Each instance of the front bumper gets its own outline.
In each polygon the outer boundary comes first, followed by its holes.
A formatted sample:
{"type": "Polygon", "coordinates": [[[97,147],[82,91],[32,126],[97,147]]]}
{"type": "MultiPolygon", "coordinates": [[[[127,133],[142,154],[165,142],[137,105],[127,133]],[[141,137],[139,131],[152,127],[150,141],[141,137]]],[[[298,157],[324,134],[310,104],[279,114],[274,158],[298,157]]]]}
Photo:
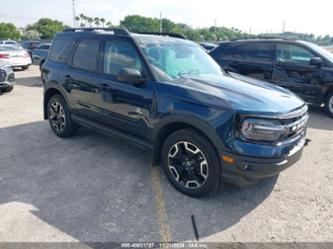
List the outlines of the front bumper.
{"type": "Polygon", "coordinates": [[[261,179],[267,177],[273,176],[278,174],[292,165],[299,161],[303,151],[304,145],[306,145],[306,138],[301,139],[288,154],[282,156],[272,157],[257,157],[238,155],[233,153],[227,152],[222,152],[223,155],[234,158],[236,160],[232,163],[227,163],[222,160],[222,177],[223,181],[231,183],[240,186],[246,186],[256,182],[261,179]]]}

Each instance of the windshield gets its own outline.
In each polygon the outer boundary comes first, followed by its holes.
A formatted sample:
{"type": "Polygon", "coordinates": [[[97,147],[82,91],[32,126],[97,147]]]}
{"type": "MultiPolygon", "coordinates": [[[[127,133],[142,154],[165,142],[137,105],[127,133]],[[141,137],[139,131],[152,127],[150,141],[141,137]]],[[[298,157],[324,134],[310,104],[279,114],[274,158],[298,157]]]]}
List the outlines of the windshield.
{"type": "Polygon", "coordinates": [[[333,53],[332,53],[325,49],[315,44],[308,42],[302,42],[304,43],[314,50],[318,53],[325,57],[328,60],[332,63],[333,63],[333,53]]]}
{"type": "Polygon", "coordinates": [[[223,74],[222,70],[216,62],[198,45],[193,42],[171,38],[159,37],[152,39],[151,37],[147,38],[139,38],[140,45],[152,66],[155,74],[161,81],[166,81],[171,80],[176,81],[179,79],[193,77],[197,78],[211,76],[219,76],[223,74]]]}

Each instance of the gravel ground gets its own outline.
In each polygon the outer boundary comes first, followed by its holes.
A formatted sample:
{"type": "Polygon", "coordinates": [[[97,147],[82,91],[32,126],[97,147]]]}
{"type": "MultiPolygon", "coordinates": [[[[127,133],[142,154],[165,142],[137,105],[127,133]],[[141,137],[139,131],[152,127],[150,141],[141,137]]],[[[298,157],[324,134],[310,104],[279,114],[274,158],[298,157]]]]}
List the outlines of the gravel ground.
{"type": "Polygon", "coordinates": [[[279,242],[284,241],[315,242],[333,241],[333,120],[325,116],[320,109],[311,108],[308,135],[312,141],[305,149],[301,161],[276,177],[265,180],[253,186],[242,188],[226,186],[216,195],[203,199],[195,199],[184,196],[173,189],[158,167],[151,168],[150,154],[117,139],[111,138],[82,129],[72,139],[59,139],[49,130],[48,123],[42,120],[42,85],[37,67],[32,67],[27,71],[16,71],[17,84],[12,92],[0,96],[0,241],[12,242],[31,241],[125,241],[194,240],[194,234],[191,222],[191,214],[195,217],[201,241],[279,242]]]}

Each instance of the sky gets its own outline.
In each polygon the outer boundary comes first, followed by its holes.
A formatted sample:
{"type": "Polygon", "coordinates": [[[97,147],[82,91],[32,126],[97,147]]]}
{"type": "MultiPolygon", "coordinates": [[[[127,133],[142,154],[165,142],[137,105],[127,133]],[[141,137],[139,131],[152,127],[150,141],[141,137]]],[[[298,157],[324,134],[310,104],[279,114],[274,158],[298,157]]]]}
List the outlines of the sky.
{"type": "MultiPolygon", "coordinates": [[[[125,15],[136,14],[152,17],[159,17],[161,12],[164,17],[173,21],[187,24],[194,28],[213,26],[216,20],[217,26],[234,27],[246,32],[250,32],[256,34],[270,32],[281,32],[283,28],[283,24],[285,21],[285,30],[288,31],[310,33],[317,35],[333,35],[332,15],[333,11],[333,0],[262,0],[220,0],[75,0],[75,4],[76,14],[84,13],[86,15],[94,17],[103,17],[114,24],[119,24],[125,15]]],[[[59,20],[69,25],[73,25],[72,0],[0,0],[0,22],[11,22],[20,27],[24,27],[29,23],[35,22],[42,17],[47,17],[59,20]]]]}

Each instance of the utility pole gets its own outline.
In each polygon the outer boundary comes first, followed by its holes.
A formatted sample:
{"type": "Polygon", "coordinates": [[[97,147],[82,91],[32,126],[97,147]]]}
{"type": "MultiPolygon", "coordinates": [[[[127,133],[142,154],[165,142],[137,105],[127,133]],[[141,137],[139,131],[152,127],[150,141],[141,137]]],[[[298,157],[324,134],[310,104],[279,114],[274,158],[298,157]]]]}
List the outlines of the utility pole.
{"type": "Polygon", "coordinates": [[[282,29],[282,33],[284,33],[285,32],[286,22],[284,19],[282,29]]]}
{"type": "Polygon", "coordinates": [[[159,27],[160,32],[161,34],[163,29],[162,24],[162,12],[160,12],[160,29],[159,27]]]}
{"type": "Polygon", "coordinates": [[[215,33],[216,35],[217,32],[217,19],[215,17],[214,21],[215,33]]]}
{"type": "Polygon", "coordinates": [[[73,16],[73,20],[74,28],[76,28],[76,17],[75,4],[75,0],[72,0],[72,6],[73,16]]]}

